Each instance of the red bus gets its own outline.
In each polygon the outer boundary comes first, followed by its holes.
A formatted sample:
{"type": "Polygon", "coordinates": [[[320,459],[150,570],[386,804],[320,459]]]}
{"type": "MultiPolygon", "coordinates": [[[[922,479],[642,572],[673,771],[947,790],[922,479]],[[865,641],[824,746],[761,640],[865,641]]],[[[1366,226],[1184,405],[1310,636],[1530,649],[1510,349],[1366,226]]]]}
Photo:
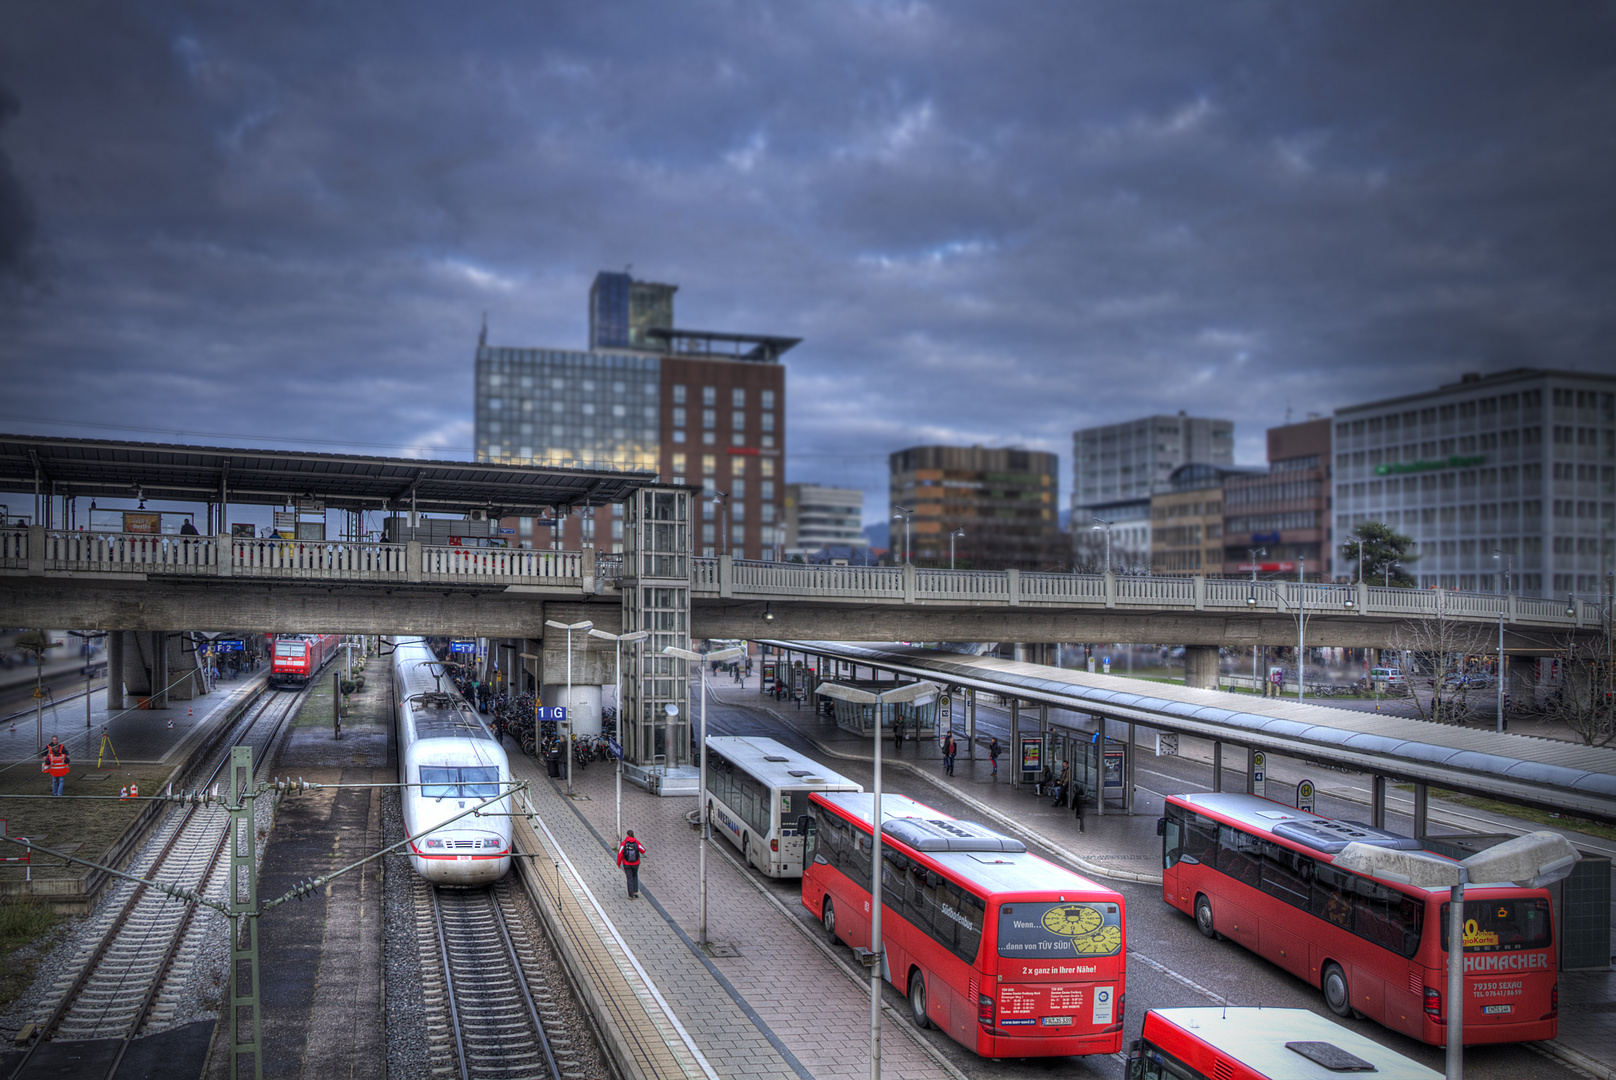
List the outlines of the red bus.
{"type": "Polygon", "coordinates": [[[337,635],[281,635],[275,639],[268,685],[272,687],[288,686],[301,687],[310,682],[336,653],[339,639],[337,635]]]}
{"type": "MultiPolygon", "coordinates": [[[[921,1028],[934,1025],[971,1050],[990,1058],[1117,1053],[1121,1049],[1126,966],[1124,900],[1118,893],[1027,852],[1023,843],[972,822],[958,821],[904,796],[882,797],[883,978],[908,993],[913,1021],[921,1028]]],[[[871,943],[870,906],[873,794],[815,792],[799,829],[806,836],[802,903],[821,920],[831,938],[866,951],[871,943]]]]}
{"type": "Polygon", "coordinates": [[[1336,1080],[1344,1075],[1371,1073],[1379,1080],[1441,1080],[1443,1074],[1307,1010],[1285,1009],[1197,1007],[1147,1010],[1141,1038],[1131,1044],[1127,1080],[1336,1080]]]}
{"type": "MultiPolygon", "coordinates": [[[[1426,889],[1333,868],[1333,856],[1352,841],[1405,850],[1420,850],[1420,842],[1360,823],[1334,820],[1251,795],[1219,793],[1168,797],[1163,822],[1163,899],[1195,919],[1203,935],[1234,940],[1323,991],[1326,1004],[1339,1016],[1359,1014],[1431,1045],[1446,1042],[1447,889],[1426,889]]],[[[1467,887],[1465,903],[1463,1038],[1466,1045],[1550,1039],[1556,1036],[1558,991],[1550,899],[1547,890],[1500,885],[1467,887]]]]}

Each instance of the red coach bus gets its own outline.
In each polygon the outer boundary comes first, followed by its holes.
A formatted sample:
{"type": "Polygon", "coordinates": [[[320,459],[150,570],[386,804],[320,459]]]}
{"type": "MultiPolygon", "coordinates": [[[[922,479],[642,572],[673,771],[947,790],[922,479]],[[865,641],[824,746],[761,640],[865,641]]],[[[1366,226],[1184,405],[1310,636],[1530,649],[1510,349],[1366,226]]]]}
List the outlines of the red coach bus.
{"type": "Polygon", "coordinates": [[[272,687],[302,687],[310,682],[336,653],[339,639],[337,635],[281,635],[275,639],[268,685],[272,687]]]}
{"type": "MultiPolygon", "coordinates": [[[[1372,878],[1332,867],[1333,856],[1352,841],[1405,850],[1420,850],[1420,842],[1356,822],[1333,820],[1250,795],[1221,793],[1169,797],[1161,825],[1164,841],[1163,899],[1193,917],[1206,937],[1229,937],[1322,990],[1327,1005],[1339,1016],[1362,1015],[1431,1045],[1446,1042],[1448,892],[1372,878]]],[[[1463,1037],[1466,1045],[1552,1039],[1556,1036],[1558,991],[1548,890],[1499,885],[1467,887],[1465,901],[1463,1037]]]]}
{"type": "Polygon", "coordinates": [[[1344,1076],[1370,1072],[1379,1080],[1442,1080],[1442,1074],[1305,1009],[1283,1009],[1198,1007],[1150,1010],[1145,1013],[1141,1038],[1131,1045],[1127,1075],[1130,1080],[1332,1080],[1344,1076]]]}
{"type": "MultiPolygon", "coordinates": [[[[993,1058],[1117,1053],[1121,1048],[1125,990],[1124,899],[1118,893],[1027,852],[1022,843],[972,822],[958,821],[903,796],[885,795],[882,803],[883,977],[908,993],[913,1021],[921,1028],[933,1025],[976,1053],[993,1058]]],[[[812,793],[810,814],[798,824],[805,837],[804,905],[819,917],[830,935],[857,949],[871,946],[872,793],[812,793]]]]}

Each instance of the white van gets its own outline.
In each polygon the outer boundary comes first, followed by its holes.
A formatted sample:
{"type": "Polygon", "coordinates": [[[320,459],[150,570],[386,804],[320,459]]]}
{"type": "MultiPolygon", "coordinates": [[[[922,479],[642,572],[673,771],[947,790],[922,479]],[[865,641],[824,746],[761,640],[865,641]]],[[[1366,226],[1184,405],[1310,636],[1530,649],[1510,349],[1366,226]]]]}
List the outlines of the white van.
{"type": "Polygon", "coordinates": [[[1406,685],[1406,679],[1400,668],[1392,667],[1375,667],[1370,669],[1369,678],[1371,682],[1381,682],[1387,685],[1406,685]]]}

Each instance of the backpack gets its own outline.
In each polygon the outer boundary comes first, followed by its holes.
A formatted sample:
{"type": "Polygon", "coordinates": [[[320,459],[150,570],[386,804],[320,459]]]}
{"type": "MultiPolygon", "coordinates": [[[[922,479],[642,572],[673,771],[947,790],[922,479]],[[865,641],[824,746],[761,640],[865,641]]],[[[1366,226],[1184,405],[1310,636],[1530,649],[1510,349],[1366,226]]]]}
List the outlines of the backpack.
{"type": "Polygon", "coordinates": [[[637,841],[631,840],[625,842],[623,850],[623,860],[626,865],[638,865],[640,860],[641,848],[637,841]]]}

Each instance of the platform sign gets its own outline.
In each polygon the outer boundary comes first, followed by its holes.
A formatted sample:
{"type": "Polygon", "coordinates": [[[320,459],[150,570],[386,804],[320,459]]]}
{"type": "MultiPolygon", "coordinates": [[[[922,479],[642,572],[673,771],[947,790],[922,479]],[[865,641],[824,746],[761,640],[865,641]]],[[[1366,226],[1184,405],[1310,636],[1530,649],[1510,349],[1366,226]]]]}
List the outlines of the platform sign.
{"type": "Polygon", "coordinates": [[[1125,750],[1121,747],[1105,749],[1103,755],[1103,768],[1102,777],[1104,788],[1108,790],[1122,790],[1125,785],[1124,781],[1125,769],[1125,750]]]}
{"type": "Polygon", "coordinates": [[[939,724],[946,728],[952,728],[952,708],[950,695],[944,694],[937,699],[937,715],[939,724]]]}
{"type": "Polygon", "coordinates": [[[537,711],[537,719],[541,722],[567,722],[567,707],[538,706],[537,711]]]}
{"type": "Polygon", "coordinates": [[[1304,779],[1297,784],[1297,808],[1305,812],[1314,812],[1315,804],[1315,786],[1312,780],[1304,779]]]}
{"type": "Polygon", "coordinates": [[[213,647],[215,651],[220,653],[233,652],[240,652],[244,651],[244,643],[242,639],[220,638],[213,641],[213,647]]]}
{"type": "Polygon", "coordinates": [[[476,645],[475,641],[465,640],[458,640],[450,642],[449,651],[456,654],[468,654],[475,653],[476,649],[476,645]]]}
{"type": "Polygon", "coordinates": [[[1042,771],[1044,760],[1043,751],[1045,738],[1041,735],[1020,735],[1019,740],[1019,749],[1018,754],[1024,776],[1035,776],[1042,771]]]}
{"type": "Polygon", "coordinates": [[[607,738],[607,749],[614,759],[621,761],[623,758],[623,752],[619,743],[613,738],[607,738]]]}
{"type": "Polygon", "coordinates": [[[1266,798],[1266,753],[1259,751],[1252,751],[1250,757],[1250,794],[1262,798],[1266,798]]]}

